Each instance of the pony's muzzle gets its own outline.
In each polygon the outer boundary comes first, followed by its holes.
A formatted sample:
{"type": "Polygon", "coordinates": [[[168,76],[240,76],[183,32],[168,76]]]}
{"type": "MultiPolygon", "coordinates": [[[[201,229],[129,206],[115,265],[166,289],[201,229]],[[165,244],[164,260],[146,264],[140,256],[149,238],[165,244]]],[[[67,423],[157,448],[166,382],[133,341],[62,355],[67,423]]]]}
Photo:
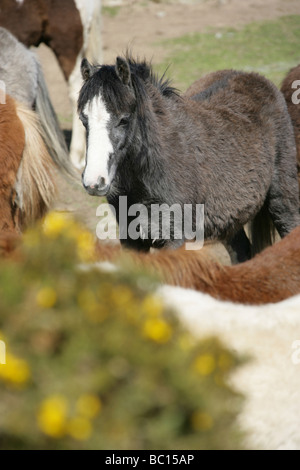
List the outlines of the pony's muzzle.
{"type": "Polygon", "coordinates": [[[103,177],[99,177],[97,183],[95,184],[86,184],[84,180],[84,175],[82,175],[82,180],[84,188],[88,193],[89,195],[98,196],[104,196],[108,193],[109,187],[109,185],[108,185],[103,177]]]}

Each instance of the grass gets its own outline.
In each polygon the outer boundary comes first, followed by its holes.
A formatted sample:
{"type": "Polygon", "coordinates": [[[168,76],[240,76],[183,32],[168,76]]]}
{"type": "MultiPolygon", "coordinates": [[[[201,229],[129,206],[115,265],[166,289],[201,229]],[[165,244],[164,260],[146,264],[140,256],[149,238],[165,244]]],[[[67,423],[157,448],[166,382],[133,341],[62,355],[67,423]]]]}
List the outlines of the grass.
{"type": "Polygon", "coordinates": [[[102,13],[104,16],[108,16],[113,18],[113,17],[117,16],[120,10],[120,6],[102,6],[102,13]]]}
{"type": "Polygon", "coordinates": [[[59,114],[57,116],[60,123],[61,123],[62,127],[66,127],[67,125],[71,125],[71,127],[73,122],[73,118],[72,114],[65,115],[59,114]]]}
{"type": "Polygon", "coordinates": [[[241,29],[225,29],[211,30],[205,33],[194,33],[177,38],[163,41],[160,45],[164,45],[169,51],[165,60],[155,69],[162,74],[169,65],[168,75],[173,77],[173,82],[179,89],[184,90],[199,77],[211,71],[229,68],[250,71],[256,71],[264,75],[278,85],[291,67],[300,62],[300,15],[282,17],[274,21],[250,23],[241,29]]]}

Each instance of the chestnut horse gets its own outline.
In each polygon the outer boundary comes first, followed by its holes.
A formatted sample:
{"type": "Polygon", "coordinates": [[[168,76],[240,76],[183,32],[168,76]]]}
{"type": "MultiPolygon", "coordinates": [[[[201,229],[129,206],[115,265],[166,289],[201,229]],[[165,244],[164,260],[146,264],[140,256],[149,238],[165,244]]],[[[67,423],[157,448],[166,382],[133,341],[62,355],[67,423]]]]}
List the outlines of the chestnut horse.
{"type": "Polygon", "coordinates": [[[239,303],[257,305],[278,302],[300,293],[300,227],[297,227],[288,235],[263,251],[250,260],[233,266],[224,266],[215,260],[209,243],[200,250],[190,251],[180,248],[176,250],[160,250],[153,253],[141,253],[133,251],[122,250],[120,245],[98,242],[96,246],[96,253],[98,261],[111,262],[120,268],[129,266],[143,270],[156,276],[164,283],[175,286],[192,289],[206,293],[217,299],[239,303]]]}
{"type": "MultiPolygon", "coordinates": [[[[159,250],[153,253],[143,253],[124,249],[118,244],[96,242],[95,249],[96,265],[90,264],[89,268],[105,269],[109,268],[139,271],[153,275],[160,283],[194,290],[208,294],[212,297],[224,301],[229,301],[240,304],[257,305],[276,303],[296,295],[300,293],[300,227],[297,227],[286,237],[260,253],[250,260],[234,266],[225,266],[216,261],[213,251],[213,244],[207,244],[201,250],[189,251],[182,248],[174,250],[159,250]]],[[[0,236],[0,256],[18,257],[18,247],[21,241],[17,235],[4,231],[0,236]]]]}
{"type": "Polygon", "coordinates": [[[81,84],[80,64],[82,57],[86,56],[93,62],[101,61],[102,55],[101,30],[101,0],[1,0],[0,15],[0,25],[8,30],[21,42],[28,47],[44,43],[52,49],[62,70],[69,87],[69,93],[73,108],[73,118],[72,137],[70,151],[71,160],[75,166],[81,166],[84,156],[85,141],[84,132],[78,121],[76,111],[78,94],[81,84]]]}

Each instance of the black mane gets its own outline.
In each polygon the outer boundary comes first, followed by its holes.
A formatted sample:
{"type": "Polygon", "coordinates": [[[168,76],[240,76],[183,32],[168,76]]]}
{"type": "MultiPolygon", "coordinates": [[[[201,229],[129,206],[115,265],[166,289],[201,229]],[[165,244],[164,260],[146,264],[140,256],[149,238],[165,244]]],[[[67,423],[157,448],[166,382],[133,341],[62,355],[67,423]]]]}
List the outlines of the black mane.
{"type": "Polygon", "coordinates": [[[148,63],[144,60],[145,61],[139,61],[134,60],[131,56],[127,56],[126,59],[129,64],[131,72],[140,78],[144,81],[150,80],[148,81],[156,87],[163,96],[169,97],[174,95],[179,96],[179,90],[172,86],[171,85],[171,79],[165,78],[166,72],[160,77],[153,70],[152,65],[148,63]]]}
{"type": "MultiPolygon", "coordinates": [[[[101,82],[105,90],[107,100],[113,103],[122,103],[125,97],[124,96],[119,85],[119,80],[116,73],[114,65],[93,65],[95,71],[91,77],[83,84],[78,101],[78,111],[80,112],[83,108],[86,102],[99,94],[101,89],[99,85],[101,82]]],[[[136,93],[138,100],[145,96],[144,84],[148,82],[152,84],[160,93],[163,96],[169,98],[174,96],[179,97],[179,91],[170,85],[171,81],[165,77],[165,72],[160,78],[153,70],[152,66],[145,61],[136,61],[130,56],[126,56],[126,59],[129,65],[132,76],[132,83],[136,93]]]]}

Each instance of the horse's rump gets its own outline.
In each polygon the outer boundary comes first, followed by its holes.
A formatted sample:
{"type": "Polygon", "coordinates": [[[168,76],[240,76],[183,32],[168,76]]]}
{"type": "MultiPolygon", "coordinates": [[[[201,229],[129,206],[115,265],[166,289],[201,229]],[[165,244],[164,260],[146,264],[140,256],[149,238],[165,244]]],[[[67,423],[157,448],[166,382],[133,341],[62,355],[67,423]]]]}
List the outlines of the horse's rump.
{"type": "Polygon", "coordinates": [[[200,78],[190,85],[183,95],[186,98],[190,98],[199,101],[203,101],[210,98],[209,97],[213,94],[227,86],[229,78],[230,78],[237,74],[237,72],[233,70],[222,70],[207,74],[200,78]]]}
{"type": "MultiPolygon", "coordinates": [[[[276,131],[276,127],[280,127],[276,122],[282,124],[278,118],[280,114],[284,116],[284,104],[278,95],[277,91],[273,85],[263,77],[256,74],[247,74],[247,80],[252,79],[254,85],[251,91],[251,85],[248,87],[244,78],[239,72],[232,70],[225,70],[213,72],[201,78],[191,85],[184,95],[186,98],[209,105],[224,96],[223,92],[233,84],[233,91],[243,93],[248,90],[249,100],[244,101],[246,113],[250,116],[255,113],[255,108],[258,108],[263,99],[265,103],[262,116],[262,127],[264,126],[263,117],[270,121],[273,112],[276,119],[274,119],[274,132],[270,134],[271,138],[277,139],[276,131]],[[254,95],[250,97],[249,91],[254,95]],[[269,94],[269,100],[265,98],[269,94]]],[[[247,223],[248,227],[248,231],[252,244],[251,250],[253,255],[261,251],[267,246],[273,243],[275,239],[275,230],[274,225],[268,212],[266,201],[259,209],[254,218],[247,223]]],[[[281,127],[286,127],[291,135],[291,127],[286,116],[285,121],[281,127]]],[[[274,163],[277,157],[275,145],[271,150],[274,163]]],[[[273,170],[274,164],[270,165],[270,177],[273,170]]],[[[266,135],[262,134],[261,138],[262,142],[266,135]]],[[[253,141],[253,145],[257,146],[257,142],[253,141]]],[[[227,101],[227,104],[230,108],[230,102],[227,101]]],[[[232,95],[234,101],[234,95],[232,95]]]]}
{"type": "Polygon", "coordinates": [[[39,0],[18,2],[9,0],[1,0],[0,25],[8,30],[23,44],[27,47],[36,46],[43,42],[51,47],[55,53],[66,79],[68,79],[75,65],[77,57],[83,45],[83,34],[81,20],[79,12],[76,6],[75,0],[50,0],[39,0]]]}

